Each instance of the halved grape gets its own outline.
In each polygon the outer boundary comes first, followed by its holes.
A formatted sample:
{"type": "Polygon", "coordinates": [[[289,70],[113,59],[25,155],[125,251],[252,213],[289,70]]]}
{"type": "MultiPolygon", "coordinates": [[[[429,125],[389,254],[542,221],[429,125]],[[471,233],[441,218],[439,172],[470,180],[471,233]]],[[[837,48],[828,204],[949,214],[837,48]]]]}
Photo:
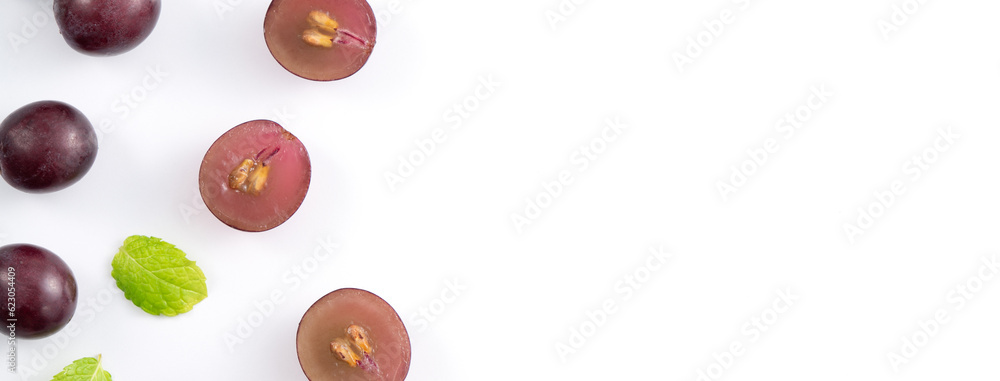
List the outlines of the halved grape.
{"type": "Polygon", "coordinates": [[[157,22],[160,11],[160,0],[55,0],[53,5],[55,18],[63,37],[72,48],[83,53],[93,55],[114,55],[126,52],[136,47],[149,36],[157,22]]]}
{"type": "Polygon", "coordinates": [[[39,193],[56,191],[68,187],[82,178],[89,170],[95,161],[98,147],[96,133],[91,124],[79,110],[65,103],[54,101],[41,101],[26,105],[15,111],[0,123],[0,174],[9,184],[22,191],[39,193]]]}
{"type": "Polygon", "coordinates": [[[300,365],[308,379],[312,381],[376,380],[383,381],[403,381],[409,370],[411,348],[408,334],[396,311],[383,299],[368,291],[351,288],[344,288],[332,292],[322,297],[309,308],[300,321],[296,339],[297,351],[300,365]]]}
{"type": "Polygon", "coordinates": [[[15,324],[14,333],[17,338],[34,339],[48,336],[63,328],[71,319],[75,312],[77,301],[77,285],[72,272],[63,260],[49,250],[29,244],[13,244],[0,247],[0,266],[6,298],[4,320],[15,324]]]}
{"type": "Polygon", "coordinates": [[[311,179],[311,166],[308,154],[304,146],[296,137],[276,123],[268,120],[253,120],[234,127],[216,140],[207,152],[202,162],[199,175],[200,193],[208,209],[222,222],[236,229],[255,232],[269,230],[284,222],[294,214],[305,198],[311,179]]]}
{"type": "Polygon", "coordinates": [[[268,8],[264,22],[265,41],[271,53],[281,66],[296,75],[310,80],[327,81],[345,78],[357,72],[367,61],[375,44],[376,22],[371,6],[364,0],[273,0],[268,8]]]}

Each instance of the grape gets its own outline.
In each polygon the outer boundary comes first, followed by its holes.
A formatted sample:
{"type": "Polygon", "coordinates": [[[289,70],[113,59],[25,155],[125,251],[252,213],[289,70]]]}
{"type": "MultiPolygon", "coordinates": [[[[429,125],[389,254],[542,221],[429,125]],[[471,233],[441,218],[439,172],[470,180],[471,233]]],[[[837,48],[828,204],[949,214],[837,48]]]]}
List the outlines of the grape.
{"type": "Polygon", "coordinates": [[[271,229],[283,223],[294,214],[304,199],[309,187],[311,175],[311,166],[306,149],[296,137],[276,123],[268,120],[257,120],[244,123],[232,128],[215,141],[206,154],[202,162],[199,175],[200,193],[208,209],[222,222],[239,230],[257,232],[271,229]]]}
{"type": "Polygon", "coordinates": [[[85,54],[110,56],[124,53],[136,47],[149,36],[157,22],[160,11],[160,0],[55,0],[53,5],[55,18],[63,37],[72,48],[85,54]]]}
{"type": "Polygon", "coordinates": [[[322,297],[309,308],[300,321],[297,333],[296,344],[300,365],[309,380],[314,381],[359,380],[403,381],[409,370],[411,348],[408,334],[396,311],[383,299],[368,291],[349,288],[334,291],[322,297]]]}
{"type": "Polygon", "coordinates": [[[77,109],[67,104],[56,101],[39,101],[22,107],[11,114],[0,123],[0,174],[9,184],[22,191],[36,193],[56,191],[68,187],[82,178],[89,170],[95,161],[98,147],[96,133],[87,118],[77,109]]]}
{"type": "Polygon", "coordinates": [[[73,274],[67,265],[56,255],[50,251],[37,246],[26,244],[13,244],[0,247],[0,268],[3,274],[4,293],[8,295],[4,310],[4,321],[15,319],[15,333],[17,338],[33,339],[45,337],[54,333],[61,329],[68,323],[75,313],[77,301],[77,286],[73,274]],[[9,282],[13,277],[13,288],[9,282]],[[10,302],[14,304],[12,314],[10,302]]]}
{"type": "Polygon", "coordinates": [[[264,18],[264,34],[266,45],[277,62],[291,73],[310,80],[323,81],[338,80],[354,74],[366,63],[375,44],[376,22],[372,9],[365,0],[272,0],[264,18]]]}

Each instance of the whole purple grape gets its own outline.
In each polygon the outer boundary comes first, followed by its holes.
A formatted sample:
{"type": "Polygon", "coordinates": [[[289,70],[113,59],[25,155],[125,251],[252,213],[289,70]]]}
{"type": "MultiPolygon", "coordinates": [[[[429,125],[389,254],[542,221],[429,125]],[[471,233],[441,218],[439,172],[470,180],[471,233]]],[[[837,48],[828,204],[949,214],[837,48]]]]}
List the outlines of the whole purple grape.
{"type": "Polygon", "coordinates": [[[0,247],[0,271],[5,299],[3,314],[5,325],[14,324],[14,333],[17,338],[33,339],[48,336],[63,328],[71,319],[75,313],[77,301],[77,285],[72,272],[64,261],[49,250],[29,244],[12,244],[0,247]]]}
{"type": "Polygon", "coordinates": [[[54,0],[54,14],[62,36],[72,48],[85,54],[106,56],[120,54],[133,49],[149,36],[157,22],[160,11],[160,0],[54,0]]]}
{"type": "Polygon", "coordinates": [[[91,124],[79,110],[67,104],[56,101],[39,101],[19,108],[0,123],[0,174],[10,185],[25,192],[38,193],[50,192],[66,188],[81,179],[89,170],[95,161],[98,147],[96,132],[91,124]]]}

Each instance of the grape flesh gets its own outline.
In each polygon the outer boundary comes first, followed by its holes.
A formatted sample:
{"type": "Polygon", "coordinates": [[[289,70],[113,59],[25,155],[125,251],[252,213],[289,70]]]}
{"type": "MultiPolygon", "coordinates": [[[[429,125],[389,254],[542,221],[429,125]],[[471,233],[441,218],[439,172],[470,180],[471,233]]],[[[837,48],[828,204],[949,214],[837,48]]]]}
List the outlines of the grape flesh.
{"type": "Polygon", "coordinates": [[[383,299],[368,291],[351,288],[345,288],[334,291],[322,297],[309,308],[300,321],[296,339],[297,351],[300,365],[308,379],[312,381],[341,381],[345,380],[386,381],[403,381],[408,373],[411,350],[409,337],[404,325],[395,310],[383,299]]]}
{"type": "Polygon", "coordinates": [[[12,186],[22,191],[34,193],[52,192],[68,187],[81,179],[90,169],[96,158],[98,147],[96,132],[91,124],[79,110],[65,103],[54,101],[41,101],[26,105],[15,111],[0,123],[0,175],[12,186]]]}
{"type": "Polygon", "coordinates": [[[303,78],[319,81],[338,80],[354,74],[364,66],[373,50],[376,36],[376,21],[371,6],[364,0],[273,0],[266,13],[264,21],[264,33],[265,41],[273,57],[288,71],[303,78]]]}
{"type": "Polygon", "coordinates": [[[303,144],[293,135],[277,123],[267,120],[256,120],[241,124],[224,133],[208,150],[202,162],[199,174],[199,185],[202,198],[209,210],[222,222],[239,230],[257,232],[271,229],[283,223],[297,211],[307,193],[311,177],[311,166],[308,154],[303,144]]]}
{"type": "Polygon", "coordinates": [[[117,55],[133,49],[149,36],[157,22],[161,8],[160,0],[55,0],[53,5],[55,18],[63,37],[72,48],[85,54],[102,56],[117,55]]]}
{"type": "Polygon", "coordinates": [[[4,320],[14,319],[16,338],[33,339],[46,337],[62,329],[71,319],[75,313],[77,301],[77,285],[72,272],[63,260],[49,250],[29,244],[14,244],[0,247],[0,270],[2,268],[4,291],[7,296],[4,311],[4,320]]]}

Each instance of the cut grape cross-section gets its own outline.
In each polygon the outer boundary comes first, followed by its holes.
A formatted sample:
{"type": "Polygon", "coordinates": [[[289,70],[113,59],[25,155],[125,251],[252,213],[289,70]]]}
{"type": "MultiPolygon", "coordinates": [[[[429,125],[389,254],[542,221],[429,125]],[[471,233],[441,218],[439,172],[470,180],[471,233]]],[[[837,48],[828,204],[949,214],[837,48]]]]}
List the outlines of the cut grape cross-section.
{"type": "Polygon", "coordinates": [[[299,362],[308,379],[312,381],[339,381],[354,380],[377,381],[403,381],[408,373],[410,360],[410,341],[404,325],[396,312],[387,302],[371,292],[358,289],[347,288],[334,291],[322,297],[309,308],[300,322],[296,339],[299,362]]]}
{"type": "Polygon", "coordinates": [[[281,66],[296,75],[310,80],[327,81],[345,78],[357,72],[367,61],[375,45],[376,21],[370,5],[364,0],[273,0],[268,9],[264,23],[265,41],[271,53],[281,66]]]}
{"type": "Polygon", "coordinates": [[[304,199],[310,183],[311,167],[308,154],[302,143],[293,135],[275,122],[267,120],[255,120],[238,125],[225,133],[209,149],[202,162],[199,175],[200,193],[207,207],[219,220],[236,229],[256,232],[268,230],[281,224],[294,214],[304,199]]]}

